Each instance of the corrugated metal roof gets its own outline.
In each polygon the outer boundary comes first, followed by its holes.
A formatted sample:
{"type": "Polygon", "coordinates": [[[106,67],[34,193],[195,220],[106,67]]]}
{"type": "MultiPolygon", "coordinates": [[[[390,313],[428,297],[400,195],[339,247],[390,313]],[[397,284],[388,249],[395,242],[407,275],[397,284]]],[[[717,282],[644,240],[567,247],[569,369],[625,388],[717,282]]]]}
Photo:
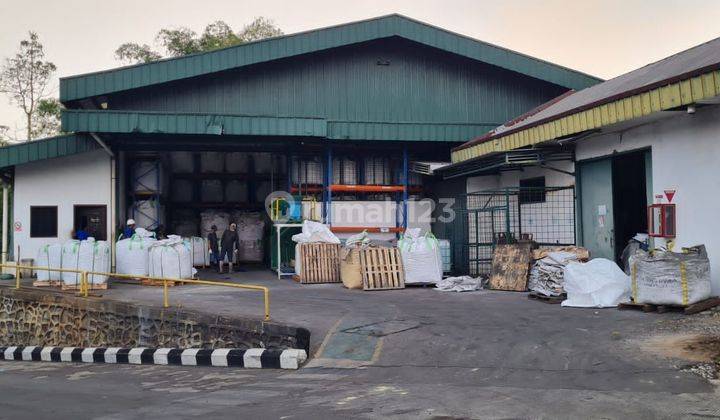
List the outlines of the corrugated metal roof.
{"type": "Polygon", "coordinates": [[[399,123],[377,122],[331,121],[320,118],[297,118],[191,113],[168,113],[141,111],[88,110],[63,110],[62,125],[65,130],[79,132],[120,133],[198,134],[319,137],[337,140],[433,141],[457,142],[461,139],[471,137],[474,133],[493,127],[487,124],[453,123],[429,123],[415,122],[399,123]]]}
{"type": "Polygon", "coordinates": [[[178,80],[288,57],[384,38],[396,36],[493,65],[568,88],[581,89],[597,83],[601,79],[535,58],[451,32],[407,17],[395,14],[331,27],[268,39],[204,53],[143,64],[118,68],[100,72],[62,78],[60,82],[60,100],[64,102],[178,80]]]}
{"type": "MultiPolygon", "coordinates": [[[[622,120],[629,119],[637,114],[641,116],[654,109],[657,101],[657,109],[666,109],[688,103],[685,99],[691,100],[699,95],[711,94],[715,92],[713,75],[707,80],[698,78],[720,68],[720,37],[705,43],[591,87],[553,100],[539,107],[540,110],[518,121],[505,124],[503,129],[494,131],[468,142],[453,150],[455,152],[530,129],[539,125],[588,110],[596,107],[655,90],[661,87],[696,78],[698,86],[691,86],[689,81],[687,87],[678,86],[676,96],[673,92],[671,99],[677,96],[678,100],[664,104],[662,92],[658,92],[657,98],[652,97],[644,98],[638,97],[638,104],[628,103],[622,120]],[[633,111],[633,107],[640,108],[638,113],[633,111]]],[[[601,111],[597,120],[602,120],[604,116],[601,111]]],[[[477,156],[465,156],[469,159],[477,156]]],[[[610,120],[614,118],[604,118],[610,120]]]]}
{"type": "Polygon", "coordinates": [[[72,134],[30,141],[0,148],[0,168],[4,168],[21,164],[47,159],[83,153],[95,150],[100,148],[96,141],[87,135],[81,134],[72,134]]]}
{"type": "Polygon", "coordinates": [[[80,132],[125,133],[202,134],[227,135],[292,136],[325,137],[327,132],[327,125],[325,119],[299,118],[290,118],[259,116],[218,115],[193,113],[181,114],[140,111],[82,110],[62,110],[62,126],[64,130],[80,132]]]}

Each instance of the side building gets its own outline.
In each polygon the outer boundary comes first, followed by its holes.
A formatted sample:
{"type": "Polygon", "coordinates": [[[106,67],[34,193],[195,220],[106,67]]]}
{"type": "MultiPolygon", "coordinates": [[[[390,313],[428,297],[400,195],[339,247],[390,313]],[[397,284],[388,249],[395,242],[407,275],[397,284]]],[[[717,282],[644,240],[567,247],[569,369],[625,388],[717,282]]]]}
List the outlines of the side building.
{"type": "MultiPolygon", "coordinates": [[[[575,240],[590,250],[591,256],[618,260],[629,239],[639,233],[651,233],[654,246],[673,246],[677,249],[705,243],[711,262],[714,293],[720,293],[720,228],[714,219],[718,205],[714,192],[720,184],[716,163],[720,157],[720,106],[720,38],[711,41],[580,91],[567,93],[453,150],[451,165],[442,169],[445,179],[463,179],[469,191],[477,192],[530,185],[543,185],[545,195],[535,203],[520,205],[528,212],[543,206],[549,219],[543,226],[557,227],[566,218],[575,218],[575,240]],[[573,187],[577,198],[574,213],[567,207],[557,207],[557,187],[573,187]],[[675,205],[660,221],[658,210],[648,208],[652,204],[675,205]]],[[[525,222],[522,231],[531,235],[536,227],[525,222]]],[[[551,244],[557,236],[547,239],[551,244]]]]}

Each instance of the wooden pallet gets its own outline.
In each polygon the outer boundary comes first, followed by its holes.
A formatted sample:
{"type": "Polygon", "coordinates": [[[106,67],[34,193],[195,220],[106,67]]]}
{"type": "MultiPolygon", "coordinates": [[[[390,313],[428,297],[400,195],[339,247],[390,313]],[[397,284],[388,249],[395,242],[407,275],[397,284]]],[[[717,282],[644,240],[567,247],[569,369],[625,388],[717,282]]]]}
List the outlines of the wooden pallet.
{"type": "Polygon", "coordinates": [[[361,269],[363,281],[363,290],[384,290],[401,289],[405,288],[404,270],[399,250],[396,248],[370,248],[361,250],[360,255],[361,269]]]}
{"type": "Polygon", "coordinates": [[[32,283],[33,287],[61,287],[63,283],[59,280],[55,280],[39,281],[37,280],[32,283]]]}
{"type": "Polygon", "coordinates": [[[496,246],[493,256],[489,285],[490,289],[496,290],[519,291],[526,291],[532,255],[532,251],[535,246],[533,242],[520,242],[512,244],[501,244],[496,246]]]}
{"type": "Polygon", "coordinates": [[[720,305],[720,297],[712,297],[705,300],[689,305],[661,305],[644,303],[626,302],[621,303],[617,306],[619,310],[641,310],[644,312],[655,312],[659,313],[672,312],[681,312],[685,314],[695,314],[720,305]]]}
{"type": "Polygon", "coordinates": [[[340,273],[339,254],[340,244],[316,243],[304,243],[300,245],[301,270],[300,277],[300,283],[305,284],[332,283],[337,283],[341,282],[340,273]]]}
{"type": "Polygon", "coordinates": [[[534,292],[528,293],[528,299],[532,300],[536,300],[544,303],[553,304],[559,304],[567,298],[565,294],[558,296],[547,296],[540,293],[534,292]]]}
{"type": "Polygon", "coordinates": [[[165,282],[166,282],[168,287],[172,287],[181,285],[184,283],[177,281],[170,281],[172,280],[165,281],[150,279],[140,278],[140,285],[147,286],[159,287],[163,287],[165,282]]]}
{"type": "MultiPolygon", "coordinates": [[[[101,283],[91,284],[89,286],[89,290],[108,290],[108,285],[106,281],[105,283],[101,283]]],[[[69,291],[80,290],[80,286],[81,285],[77,284],[72,285],[63,283],[61,287],[61,290],[65,291],[69,291]]]]}

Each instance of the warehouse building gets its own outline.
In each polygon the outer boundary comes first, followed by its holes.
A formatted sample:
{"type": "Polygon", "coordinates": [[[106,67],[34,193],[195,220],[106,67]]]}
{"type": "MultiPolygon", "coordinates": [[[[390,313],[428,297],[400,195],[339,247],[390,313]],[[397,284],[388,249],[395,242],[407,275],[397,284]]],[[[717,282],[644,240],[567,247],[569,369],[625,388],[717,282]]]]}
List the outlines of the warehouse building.
{"type": "MultiPolygon", "coordinates": [[[[450,149],[569,90],[581,90],[600,81],[593,77],[398,15],[389,16],[269,39],[210,52],[64,78],[60,82],[60,99],[66,108],[62,116],[62,129],[70,134],[0,149],[0,166],[11,189],[11,207],[4,213],[13,235],[5,241],[5,251],[31,258],[43,244],[69,239],[73,230],[88,229],[99,239],[115,239],[126,218],[135,218],[139,226],[190,236],[204,234],[210,223],[264,218],[268,193],[284,189],[302,199],[304,216],[325,220],[341,235],[367,228],[390,236],[413,224],[429,228],[429,211],[417,200],[438,195],[438,187],[415,169],[422,162],[450,161],[450,149]],[[383,209],[370,220],[362,213],[364,206],[380,202],[383,209]],[[361,208],[360,214],[341,210],[350,205],[361,208]]],[[[253,252],[250,258],[267,260],[267,252],[253,252]]],[[[261,239],[255,246],[267,250],[267,244],[261,239]]]]}
{"type": "MultiPolygon", "coordinates": [[[[519,217],[509,222],[509,231],[516,234],[540,234],[546,244],[576,241],[590,250],[591,256],[619,260],[624,247],[637,233],[649,234],[651,246],[669,246],[678,251],[682,248],[705,243],[710,258],[714,294],[720,293],[720,228],[716,220],[720,179],[716,166],[720,156],[720,38],[706,43],[580,91],[567,93],[453,150],[452,165],[442,168],[445,179],[462,179],[475,197],[488,197],[495,192],[529,186],[540,188],[542,194],[534,194],[532,189],[521,190],[516,206],[519,217]],[[567,190],[577,195],[577,207],[563,205],[567,190]],[[575,232],[562,229],[577,219],[575,232]]],[[[482,234],[469,238],[477,248],[482,234]]]]}

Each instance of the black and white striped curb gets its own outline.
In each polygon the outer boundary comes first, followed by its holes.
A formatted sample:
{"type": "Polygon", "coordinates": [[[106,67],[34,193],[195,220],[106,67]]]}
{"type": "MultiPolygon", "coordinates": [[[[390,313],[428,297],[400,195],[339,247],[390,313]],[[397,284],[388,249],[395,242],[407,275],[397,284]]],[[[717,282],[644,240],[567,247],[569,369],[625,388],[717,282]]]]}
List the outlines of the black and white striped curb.
{"type": "Polygon", "coordinates": [[[298,369],[307,357],[305,350],[299,349],[271,350],[259,348],[247,349],[190,349],[160,348],[101,348],[13,346],[9,347],[0,347],[0,360],[63,362],[103,363],[118,364],[146,364],[196,366],[211,366],[257,368],[298,369]]]}

